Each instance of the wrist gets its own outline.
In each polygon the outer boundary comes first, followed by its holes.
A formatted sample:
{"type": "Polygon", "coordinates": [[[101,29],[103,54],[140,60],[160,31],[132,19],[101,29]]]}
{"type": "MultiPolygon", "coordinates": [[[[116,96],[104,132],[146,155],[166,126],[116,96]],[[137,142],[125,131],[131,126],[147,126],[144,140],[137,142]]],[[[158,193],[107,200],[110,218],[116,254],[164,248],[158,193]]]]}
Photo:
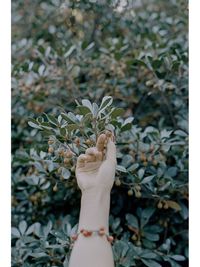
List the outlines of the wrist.
{"type": "Polygon", "coordinates": [[[96,230],[102,227],[104,227],[106,231],[107,232],[108,232],[109,226],[109,221],[110,199],[110,190],[109,188],[99,187],[95,187],[82,191],[81,203],[81,207],[79,221],[79,232],[82,228],[85,229],[92,230],[96,230]]]}

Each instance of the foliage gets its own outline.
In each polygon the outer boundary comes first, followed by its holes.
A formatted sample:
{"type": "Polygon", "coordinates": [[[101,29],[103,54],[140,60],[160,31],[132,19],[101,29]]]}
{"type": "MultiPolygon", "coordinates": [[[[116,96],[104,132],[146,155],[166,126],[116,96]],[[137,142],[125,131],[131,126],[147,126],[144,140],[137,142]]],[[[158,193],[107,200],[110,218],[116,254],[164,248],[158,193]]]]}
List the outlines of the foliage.
{"type": "Polygon", "coordinates": [[[76,182],[74,171],[77,156],[88,147],[94,145],[97,136],[106,129],[115,131],[117,150],[117,167],[115,184],[111,193],[110,233],[116,238],[113,247],[116,267],[147,266],[151,267],[164,266],[187,266],[188,262],[188,150],[187,107],[188,96],[187,85],[188,70],[187,45],[187,6],[184,1],[163,1],[147,0],[129,2],[129,6],[123,7],[116,1],[63,1],[57,0],[41,1],[19,0],[12,3],[12,154],[12,267],[51,266],[67,266],[70,253],[70,235],[76,231],[78,220],[81,194],[76,182]]]}

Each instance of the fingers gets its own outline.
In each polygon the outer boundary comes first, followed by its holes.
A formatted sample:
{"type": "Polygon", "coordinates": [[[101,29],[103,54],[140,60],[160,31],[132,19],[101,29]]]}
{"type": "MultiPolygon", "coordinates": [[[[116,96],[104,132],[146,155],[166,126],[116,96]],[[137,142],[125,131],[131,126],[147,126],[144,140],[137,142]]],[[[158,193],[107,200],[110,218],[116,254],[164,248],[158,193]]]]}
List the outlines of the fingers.
{"type": "Polygon", "coordinates": [[[105,142],[107,138],[105,134],[102,134],[98,137],[96,147],[99,152],[103,152],[105,144],[105,142]]]}
{"type": "Polygon", "coordinates": [[[103,153],[98,151],[96,147],[90,147],[92,148],[88,148],[86,151],[86,154],[91,156],[95,157],[96,161],[101,161],[103,157],[103,153]]]}
{"type": "Polygon", "coordinates": [[[108,139],[106,154],[106,160],[113,161],[115,162],[116,160],[116,148],[115,144],[111,138],[108,139]]]}
{"type": "Polygon", "coordinates": [[[86,150],[85,154],[81,154],[78,158],[77,163],[77,167],[80,168],[84,167],[87,162],[91,162],[102,161],[104,157],[104,155],[106,156],[105,158],[111,161],[115,162],[116,160],[116,148],[114,142],[114,138],[113,134],[109,131],[106,131],[105,134],[102,134],[98,137],[96,147],[91,147],[86,150]]]}

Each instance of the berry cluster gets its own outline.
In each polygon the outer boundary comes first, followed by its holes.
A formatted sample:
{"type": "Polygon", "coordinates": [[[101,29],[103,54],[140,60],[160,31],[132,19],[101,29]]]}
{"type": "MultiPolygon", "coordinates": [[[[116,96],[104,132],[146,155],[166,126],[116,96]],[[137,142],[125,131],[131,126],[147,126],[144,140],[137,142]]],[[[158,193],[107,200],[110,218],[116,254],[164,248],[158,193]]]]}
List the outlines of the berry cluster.
{"type": "Polygon", "coordinates": [[[113,236],[108,235],[106,232],[104,227],[102,227],[98,230],[91,231],[89,230],[81,229],[80,232],[71,236],[72,241],[76,241],[78,237],[79,234],[81,234],[86,237],[89,237],[94,233],[98,234],[100,236],[106,236],[108,241],[108,242],[112,243],[114,239],[113,236]]]}

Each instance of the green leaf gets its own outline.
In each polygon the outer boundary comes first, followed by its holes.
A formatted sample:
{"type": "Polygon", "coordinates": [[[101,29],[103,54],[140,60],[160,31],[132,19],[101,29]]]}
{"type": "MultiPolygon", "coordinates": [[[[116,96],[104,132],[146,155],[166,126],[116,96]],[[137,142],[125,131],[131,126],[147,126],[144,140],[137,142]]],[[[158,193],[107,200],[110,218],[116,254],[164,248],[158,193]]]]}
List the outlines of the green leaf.
{"type": "Polygon", "coordinates": [[[45,113],[44,113],[50,123],[56,126],[58,125],[58,122],[53,115],[48,114],[48,115],[45,113]]]}
{"type": "Polygon", "coordinates": [[[92,114],[93,112],[93,108],[91,102],[87,99],[83,99],[82,101],[82,105],[88,108],[91,112],[92,114]]]}
{"type": "Polygon", "coordinates": [[[144,231],[144,234],[145,238],[151,241],[158,241],[159,239],[159,234],[155,234],[147,232],[144,231]]]}
{"type": "Polygon", "coordinates": [[[148,176],[143,179],[141,183],[142,184],[148,183],[156,176],[154,175],[150,175],[152,176],[148,176]]]}
{"type": "Polygon", "coordinates": [[[116,168],[116,170],[122,172],[127,173],[127,171],[125,167],[120,165],[117,165],[116,168]]]}
{"type": "Polygon", "coordinates": [[[162,267],[158,262],[153,260],[149,260],[141,259],[144,264],[149,267],[162,267]]]}
{"type": "Polygon", "coordinates": [[[153,214],[155,212],[155,208],[151,207],[149,207],[147,208],[143,210],[142,209],[141,218],[141,228],[143,228],[148,222],[150,218],[153,214]]]}
{"type": "Polygon", "coordinates": [[[169,167],[166,172],[165,175],[168,177],[175,177],[176,176],[178,171],[177,167],[169,167]]]}
{"type": "Polygon", "coordinates": [[[142,168],[138,170],[138,175],[139,179],[142,179],[144,175],[145,171],[145,170],[146,169],[142,168]]]}
{"type": "Polygon", "coordinates": [[[67,257],[66,255],[64,262],[63,263],[63,267],[68,267],[69,266],[69,262],[67,257]]]}
{"type": "Polygon", "coordinates": [[[19,225],[19,229],[22,235],[24,234],[27,228],[27,225],[26,220],[25,222],[24,220],[20,222],[19,225]]]}
{"type": "Polygon", "coordinates": [[[52,228],[52,223],[50,220],[47,225],[48,226],[44,226],[43,231],[46,238],[50,232],[52,228]]]}
{"type": "Polygon", "coordinates": [[[33,128],[42,130],[42,128],[37,124],[31,121],[28,121],[28,125],[32,127],[33,128]]]}
{"type": "Polygon", "coordinates": [[[126,213],[126,219],[128,223],[131,227],[133,227],[137,229],[139,228],[138,220],[137,217],[136,217],[133,215],[128,213],[127,215],[126,213]]]}
{"type": "Polygon", "coordinates": [[[145,252],[141,254],[140,257],[147,259],[153,259],[157,258],[157,254],[152,252],[145,252]]]}
{"type": "Polygon", "coordinates": [[[66,129],[70,132],[74,130],[75,130],[79,129],[79,125],[75,124],[68,124],[66,127],[66,129]]]}
{"type": "Polygon", "coordinates": [[[77,106],[78,110],[81,115],[85,115],[92,112],[91,111],[87,106],[77,106]]]}
{"type": "Polygon", "coordinates": [[[19,238],[20,237],[20,233],[16,227],[12,227],[11,230],[11,232],[14,237],[18,237],[19,238]]]}
{"type": "Polygon", "coordinates": [[[124,109],[120,108],[114,108],[112,112],[110,114],[111,118],[113,119],[123,115],[124,113],[124,109]]]}
{"type": "Polygon", "coordinates": [[[62,118],[68,122],[68,123],[72,123],[73,124],[78,122],[78,121],[75,115],[71,112],[67,113],[68,114],[64,113],[61,113],[62,118]]]}
{"type": "Polygon", "coordinates": [[[185,256],[181,255],[171,255],[173,256],[169,255],[167,256],[169,256],[173,259],[177,261],[185,261],[185,256]]]}
{"type": "Polygon", "coordinates": [[[101,103],[99,110],[102,112],[109,106],[112,104],[113,100],[114,99],[110,96],[104,96],[101,103]]]}
{"type": "Polygon", "coordinates": [[[93,116],[96,118],[98,114],[99,109],[97,104],[95,103],[93,103],[93,116]]]}

